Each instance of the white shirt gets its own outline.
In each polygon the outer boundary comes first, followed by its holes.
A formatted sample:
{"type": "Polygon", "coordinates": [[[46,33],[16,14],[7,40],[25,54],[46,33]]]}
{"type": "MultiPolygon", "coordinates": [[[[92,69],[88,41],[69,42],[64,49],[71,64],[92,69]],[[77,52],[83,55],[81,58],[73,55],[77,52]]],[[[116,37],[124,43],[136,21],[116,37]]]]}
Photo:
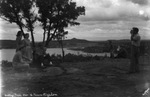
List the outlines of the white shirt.
{"type": "Polygon", "coordinates": [[[141,38],[139,34],[137,34],[133,36],[133,40],[131,41],[132,43],[132,45],[139,47],[140,46],[140,42],[141,38]]]}

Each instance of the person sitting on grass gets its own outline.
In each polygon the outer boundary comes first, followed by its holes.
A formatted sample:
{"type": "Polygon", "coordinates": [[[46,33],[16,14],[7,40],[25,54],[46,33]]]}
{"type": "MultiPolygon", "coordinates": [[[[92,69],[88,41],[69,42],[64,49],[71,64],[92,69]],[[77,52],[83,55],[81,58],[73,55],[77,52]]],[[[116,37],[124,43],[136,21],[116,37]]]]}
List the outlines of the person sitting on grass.
{"type": "Polygon", "coordinates": [[[117,56],[114,58],[127,58],[127,53],[126,49],[122,46],[118,46],[117,51],[117,56]]]}
{"type": "Polygon", "coordinates": [[[51,59],[50,55],[46,53],[46,47],[45,47],[40,43],[39,43],[35,50],[36,51],[35,54],[35,59],[36,61],[32,64],[35,64],[37,68],[45,68],[51,66],[51,59]]]}
{"type": "Polygon", "coordinates": [[[23,40],[22,41],[22,45],[24,45],[25,46],[24,51],[22,54],[25,56],[27,56],[25,57],[31,60],[33,59],[33,54],[32,56],[33,53],[31,45],[29,38],[29,33],[26,33],[23,40]]]}
{"type": "Polygon", "coordinates": [[[17,51],[13,58],[12,63],[13,66],[15,70],[19,71],[23,71],[28,69],[29,68],[29,64],[31,61],[31,60],[25,57],[25,55],[24,57],[22,53],[24,50],[25,46],[21,45],[23,46],[20,46],[20,47],[17,51]]]}

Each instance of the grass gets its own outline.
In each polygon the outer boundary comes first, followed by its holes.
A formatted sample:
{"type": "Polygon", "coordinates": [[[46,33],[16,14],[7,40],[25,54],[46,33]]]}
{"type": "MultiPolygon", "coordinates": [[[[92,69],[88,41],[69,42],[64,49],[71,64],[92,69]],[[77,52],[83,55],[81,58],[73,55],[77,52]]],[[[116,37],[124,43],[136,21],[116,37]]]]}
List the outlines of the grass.
{"type": "MultiPolygon", "coordinates": [[[[8,94],[12,94],[16,95],[13,93],[19,94],[23,97],[26,97],[22,95],[26,93],[28,97],[31,97],[30,93],[31,95],[32,93],[32,97],[36,97],[38,96],[42,97],[46,97],[51,94],[57,94],[56,97],[141,97],[144,92],[148,87],[149,89],[149,83],[150,79],[149,77],[150,71],[150,67],[148,63],[150,62],[150,58],[146,56],[140,58],[141,69],[141,73],[137,74],[126,74],[127,71],[128,73],[130,63],[129,59],[114,59],[106,58],[102,60],[93,60],[82,62],[66,62],[59,65],[63,66],[65,69],[74,68],[78,71],[70,73],[65,73],[58,76],[52,76],[46,72],[42,72],[36,69],[32,68],[30,70],[28,73],[23,72],[19,73],[13,71],[12,67],[2,68],[2,78],[3,82],[2,93],[4,95],[8,94]]],[[[146,95],[142,97],[149,97],[146,95]]]]}

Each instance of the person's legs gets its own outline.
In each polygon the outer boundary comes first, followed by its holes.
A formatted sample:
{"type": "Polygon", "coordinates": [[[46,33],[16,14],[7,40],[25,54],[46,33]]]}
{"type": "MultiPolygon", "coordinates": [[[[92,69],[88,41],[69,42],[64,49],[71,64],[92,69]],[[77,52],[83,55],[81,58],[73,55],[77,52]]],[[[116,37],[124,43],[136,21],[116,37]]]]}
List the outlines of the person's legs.
{"type": "Polygon", "coordinates": [[[133,72],[133,65],[134,61],[133,60],[134,58],[133,51],[134,53],[133,48],[131,45],[131,49],[130,62],[130,68],[129,73],[132,72],[133,72]]]}
{"type": "Polygon", "coordinates": [[[136,73],[137,72],[141,71],[139,69],[139,49],[140,48],[136,47],[136,51],[135,58],[136,69],[136,73]]]}
{"type": "Polygon", "coordinates": [[[132,46],[131,48],[131,52],[130,65],[130,71],[128,72],[133,73],[141,71],[139,69],[139,58],[138,60],[139,56],[139,48],[135,46],[132,46]]]}
{"type": "Polygon", "coordinates": [[[130,64],[130,68],[129,73],[134,73],[136,70],[136,66],[135,59],[136,61],[135,56],[136,51],[135,53],[135,47],[133,46],[131,47],[131,51],[130,64]]]}

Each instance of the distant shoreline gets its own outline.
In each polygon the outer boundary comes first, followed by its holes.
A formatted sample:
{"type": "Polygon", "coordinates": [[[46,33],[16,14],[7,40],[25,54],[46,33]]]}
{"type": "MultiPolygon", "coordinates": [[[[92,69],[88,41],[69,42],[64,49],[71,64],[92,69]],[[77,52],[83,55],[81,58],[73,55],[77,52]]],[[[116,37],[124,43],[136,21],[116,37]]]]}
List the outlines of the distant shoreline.
{"type": "MultiPolygon", "coordinates": [[[[65,40],[63,40],[63,47],[69,49],[67,50],[81,51],[87,53],[100,53],[109,52],[110,48],[110,42],[113,47],[113,49],[115,49],[119,46],[122,46],[128,50],[126,51],[129,51],[130,45],[131,44],[130,40],[126,39],[119,40],[115,40],[99,41],[90,41],[82,39],[78,39],[74,38],[73,39],[65,40]]],[[[7,49],[16,49],[16,44],[15,40],[0,40],[0,50],[7,49]]],[[[141,43],[141,51],[144,51],[141,53],[144,53],[149,47],[150,49],[150,40],[142,40],[141,43]]],[[[48,47],[47,47],[48,49],[53,48],[61,48],[61,45],[56,41],[51,41],[48,47]]],[[[37,44],[40,42],[36,43],[38,42],[35,43],[37,44]]]]}

